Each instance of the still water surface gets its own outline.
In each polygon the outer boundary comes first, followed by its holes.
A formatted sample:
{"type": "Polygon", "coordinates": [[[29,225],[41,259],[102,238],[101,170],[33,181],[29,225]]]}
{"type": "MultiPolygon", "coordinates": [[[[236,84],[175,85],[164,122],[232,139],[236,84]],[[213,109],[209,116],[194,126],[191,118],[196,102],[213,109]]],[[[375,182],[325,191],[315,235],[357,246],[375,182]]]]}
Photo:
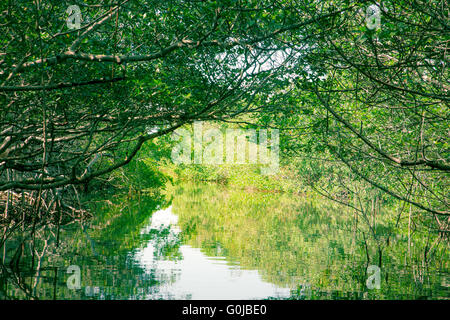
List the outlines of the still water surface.
{"type": "Polygon", "coordinates": [[[93,207],[94,218],[87,222],[74,222],[62,227],[59,236],[55,226],[37,229],[32,238],[28,233],[18,233],[6,242],[3,248],[0,275],[0,299],[285,299],[445,299],[449,297],[448,249],[444,242],[429,249],[433,239],[417,230],[409,239],[401,218],[399,228],[394,228],[396,217],[380,214],[367,225],[365,220],[324,199],[273,193],[261,193],[208,184],[188,184],[176,186],[170,193],[145,195],[129,200],[123,197],[113,197],[107,202],[102,201],[93,207]],[[367,266],[379,265],[381,260],[380,289],[367,288],[367,266]],[[66,273],[70,266],[79,267],[79,288],[70,288],[75,273],[66,273]],[[427,259],[423,254],[424,248],[428,248],[427,259]]]}
{"type": "MultiPolygon", "coordinates": [[[[281,288],[263,280],[257,270],[246,270],[237,265],[230,264],[224,256],[216,256],[210,257],[201,252],[201,248],[195,248],[189,245],[181,245],[179,249],[182,260],[172,261],[164,259],[158,259],[155,254],[158,246],[158,238],[148,242],[145,247],[136,251],[134,258],[143,268],[146,272],[151,273],[157,271],[156,278],[161,284],[156,293],[146,297],[152,299],[169,297],[178,299],[263,299],[271,296],[276,297],[289,297],[291,288],[281,288]]],[[[175,241],[181,231],[178,225],[178,216],[172,212],[172,207],[169,208],[155,212],[152,216],[150,224],[141,230],[141,234],[147,234],[153,230],[159,230],[166,229],[169,233],[168,241],[175,241]]]]}

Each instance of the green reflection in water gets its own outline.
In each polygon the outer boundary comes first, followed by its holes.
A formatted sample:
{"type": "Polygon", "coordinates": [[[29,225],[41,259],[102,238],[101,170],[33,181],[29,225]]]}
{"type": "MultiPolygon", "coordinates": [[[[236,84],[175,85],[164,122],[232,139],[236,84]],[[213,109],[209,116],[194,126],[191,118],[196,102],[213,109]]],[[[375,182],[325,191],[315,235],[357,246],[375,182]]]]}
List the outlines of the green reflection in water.
{"type": "Polygon", "coordinates": [[[395,217],[386,213],[376,217],[373,234],[363,221],[341,207],[322,199],[301,197],[285,194],[251,192],[213,185],[183,185],[176,190],[173,202],[173,211],[179,215],[179,224],[184,232],[183,241],[195,247],[200,247],[206,255],[215,256],[224,255],[230,263],[239,263],[242,268],[259,270],[264,280],[282,287],[293,288],[292,298],[327,299],[369,298],[386,299],[396,299],[441,298],[448,297],[448,248],[443,244],[433,252],[433,257],[426,262],[422,259],[424,246],[437,239],[428,239],[428,235],[417,230],[408,256],[407,233],[403,234],[393,228],[395,217]],[[369,290],[366,286],[367,275],[366,270],[368,265],[379,264],[381,251],[381,277],[380,290],[369,290]],[[389,235],[389,246],[385,241],[389,235]]]}
{"type": "MultiPolygon", "coordinates": [[[[319,198],[310,198],[288,194],[252,192],[213,184],[182,184],[175,187],[164,196],[159,193],[143,195],[128,201],[125,197],[113,197],[107,202],[100,202],[93,207],[95,218],[87,224],[73,223],[62,227],[58,246],[56,242],[56,227],[46,227],[36,231],[34,245],[30,233],[21,233],[8,240],[3,248],[0,287],[0,299],[118,299],[181,298],[174,284],[180,279],[175,270],[182,269],[183,257],[182,251],[198,247],[206,258],[223,257],[231,271],[237,266],[242,270],[257,270],[263,282],[291,290],[290,299],[413,299],[428,298],[435,299],[448,297],[448,249],[445,244],[436,245],[424,260],[423,249],[438,240],[437,235],[430,235],[425,231],[416,230],[409,246],[403,220],[397,228],[393,228],[395,217],[387,213],[378,215],[371,229],[363,220],[339,206],[319,198]],[[181,233],[174,233],[170,227],[150,228],[152,213],[170,206],[173,214],[177,215],[181,233]],[[378,264],[381,259],[381,281],[379,290],[366,288],[367,265],[378,264]],[[71,265],[79,265],[81,272],[81,290],[67,289],[67,268],[71,265]],[[153,247],[151,263],[144,264],[138,256],[149,246],[153,247]],[[172,261],[172,269],[168,270],[160,261],[172,261]]],[[[236,292],[242,290],[237,281],[236,292]]],[[[195,294],[196,288],[192,285],[191,291],[195,294]]],[[[182,298],[190,298],[189,293],[182,298]]]]}

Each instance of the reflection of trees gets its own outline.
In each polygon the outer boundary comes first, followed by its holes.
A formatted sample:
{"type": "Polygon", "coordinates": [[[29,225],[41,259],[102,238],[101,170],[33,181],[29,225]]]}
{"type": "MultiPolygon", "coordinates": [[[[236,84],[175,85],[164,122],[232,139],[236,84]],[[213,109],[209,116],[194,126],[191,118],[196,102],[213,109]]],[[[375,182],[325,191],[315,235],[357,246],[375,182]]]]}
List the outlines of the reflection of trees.
{"type": "MultiPolygon", "coordinates": [[[[153,229],[144,234],[140,234],[154,211],[168,206],[167,201],[159,195],[143,197],[129,201],[111,198],[112,204],[103,203],[94,207],[95,217],[89,226],[74,223],[61,227],[58,244],[55,228],[47,227],[36,228],[34,234],[18,232],[4,243],[0,264],[0,294],[2,299],[99,299],[140,299],[158,296],[159,285],[170,283],[177,279],[164,277],[156,262],[147,269],[136,260],[136,249],[154,244],[155,261],[162,259],[181,260],[179,248],[182,241],[199,248],[208,256],[225,256],[230,264],[238,263],[243,269],[257,269],[265,280],[282,287],[289,286],[294,288],[292,298],[305,298],[305,288],[311,284],[311,298],[343,299],[364,297],[367,265],[378,261],[378,243],[369,227],[341,208],[317,198],[301,198],[286,194],[250,193],[212,185],[202,186],[182,185],[176,190],[172,205],[175,213],[179,215],[179,224],[183,232],[177,237],[169,228],[153,229]],[[82,290],[67,290],[66,282],[68,275],[66,271],[69,265],[81,266],[82,290]],[[99,292],[94,295],[94,287],[99,287],[99,292]]],[[[412,248],[408,253],[407,221],[401,221],[397,229],[388,228],[395,216],[385,213],[377,217],[376,231],[379,238],[388,233],[392,236],[381,257],[383,274],[381,291],[375,296],[382,298],[414,298],[444,294],[440,278],[446,269],[445,248],[438,247],[424,260],[422,249],[438,238],[426,240],[427,230],[416,229],[412,248]]]]}
{"type": "Polygon", "coordinates": [[[154,249],[154,254],[155,260],[165,259],[174,260],[180,260],[182,257],[179,251],[180,245],[180,240],[177,233],[171,230],[171,225],[163,228],[150,230],[144,237],[152,241],[154,249]]]}
{"type": "MultiPolygon", "coordinates": [[[[141,247],[152,237],[157,237],[159,242],[164,243],[164,234],[140,235],[143,226],[147,223],[153,211],[168,205],[164,197],[158,194],[152,196],[144,196],[137,200],[125,202],[120,199],[111,199],[112,205],[103,204],[95,206],[96,217],[88,226],[75,222],[61,228],[58,245],[54,228],[47,227],[37,228],[33,234],[19,232],[5,242],[3,249],[5,253],[0,262],[0,294],[3,299],[71,299],[102,298],[108,299],[143,298],[149,294],[154,294],[157,282],[154,272],[147,273],[134,259],[132,250],[141,247]],[[81,269],[81,290],[69,290],[66,285],[67,277],[66,270],[69,265],[78,265],[81,269]],[[99,290],[94,293],[94,287],[99,287],[99,290]]],[[[161,254],[176,256],[178,244],[167,242],[171,245],[161,247],[161,254]]]]}
{"type": "MultiPolygon", "coordinates": [[[[439,282],[439,277],[431,271],[441,269],[439,254],[445,253],[445,248],[436,249],[433,259],[423,261],[420,249],[412,253],[411,265],[420,270],[426,281],[421,280],[422,288],[417,290],[417,277],[404,262],[407,255],[406,236],[402,232],[403,224],[393,231],[390,226],[392,221],[396,216],[386,213],[377,218],[376,235],[380,237],[398,233],[384,248],[384,253],[380,257],[378,242],[370,231],[370,226],[356,220],[353,214],[329,202],[316,198],[301,198],[286,194],[262,194],[226,189],[214,185],[198,186],[183,185],[173,203],[174,212],[179,215],[179,224],[183,231],[183,239],[193,246],[202,248],[204,253],[211,256],[224,255],[230,261],[238,261],[243,268],[259,270],[265,280],[280,286],[288,286],[295,288],[300,284],[311,283],[313,298],[361,298],[361,292],[367,291],[365,286],[367,264],[377,264],[381,259],[384,278],[380,297],[415,297],[422,294],[431,295],[431,289],[439,291],[435,284],[439,282]]],[[[427,244],[423,241],[426,230],[416,230],[421,234],[414,241],[414,246],[420,248],[427,244]]]]}

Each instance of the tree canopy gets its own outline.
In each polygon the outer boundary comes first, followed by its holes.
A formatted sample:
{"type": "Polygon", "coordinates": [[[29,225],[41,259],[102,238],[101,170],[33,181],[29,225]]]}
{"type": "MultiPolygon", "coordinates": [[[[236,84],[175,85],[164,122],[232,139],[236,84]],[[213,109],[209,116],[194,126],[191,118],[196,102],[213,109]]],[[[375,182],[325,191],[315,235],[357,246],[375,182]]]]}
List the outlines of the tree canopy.
{"type": "Polygon", "coordinates": [[[362,181],[387,194],[433,215],[440,226],[448,217],[449,130],[448,5],[446,0],[417,1],[325,1],[296,0],[288,1],[163,1],[153,0],[39,1],[7,0],[0,5],[0,190],[51,190],[69,185],[85,184],[130,162],[145,142],[197,120],[223,121],[282,129],[282,149],[286,155],[321,159],[326,169],[310,184],[333,187],[340,186],[351,193],[350,181],[362,181]],[[80,8],[80,28],[70,29],[67,21],[74,18],[66,9],[74,4],[80,8]],[[374,29],[368,7],[380,13],[379,25],[374,29]],[[335,166],[333,160],[344,166],[335,166]]]}

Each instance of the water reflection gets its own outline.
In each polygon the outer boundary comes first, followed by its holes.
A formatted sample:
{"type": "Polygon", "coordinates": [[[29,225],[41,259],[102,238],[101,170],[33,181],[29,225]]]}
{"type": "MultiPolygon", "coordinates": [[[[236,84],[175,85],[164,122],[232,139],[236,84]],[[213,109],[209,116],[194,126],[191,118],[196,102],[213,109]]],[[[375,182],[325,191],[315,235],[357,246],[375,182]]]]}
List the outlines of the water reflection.
{"type": "MultiPolygon", "coordinates": [[[[155,239],[148,242],[146,247],[137,251],[134,258],[149,273],[159,270],[156,279],[161,284],[157,293],[146,298],[203,299],[263,299],[269,297],[289,297],[291,288],[280,288],[263,280],[257,270],[243,270],[237,265],[230,265],[224,256],[208,257],[198,248],[194,248],[189,245],[180,245],[180,251],[181,259],[174,261],[163,259],[158,259],[157,251],[158,243],[155,239]]],[[[156,230],[167,229],[169,234],[168,241],[174,241],[178,237],[181,230],[178,225],[178,216],[172,213],[172,206],[166,209],[158,211],[153,214],[151,224],[142,230],[143,234],[156,230]]]]}
{"type": "Polygon", "coordinates": [[[59,234],[54,226],[44,226],[33,231],[29,228],[18,228],[0,249],[0,299],[257,299],[272,298],[310,299],[447,299],[449,279],[447,242],[435,247],[425,257],[424,248],[439,239],[418,227],[409,241],[402,221],[397,229],[391,228],[396,219],[387,214],[379,216],[371,228],[338,206],[322,199],[312,199],[284,194],[272,194],[244,191],[217,185],[187,184],[177,186],[166,195],[158,193],[149,194],[133,199],[115,197],[94,207],[94,218],[87,223],[75,222],[61,227],[59,234]],[[382,261],[381,286],[379,290],[369,290],[366,286],[367,266],[382,261]],[[67,287],[67,268],[72,265],[80,266],[81,288],[75,291],[67,287]],[[380,239],[392,233],[391,241],[380,246],[380,239]]]}

